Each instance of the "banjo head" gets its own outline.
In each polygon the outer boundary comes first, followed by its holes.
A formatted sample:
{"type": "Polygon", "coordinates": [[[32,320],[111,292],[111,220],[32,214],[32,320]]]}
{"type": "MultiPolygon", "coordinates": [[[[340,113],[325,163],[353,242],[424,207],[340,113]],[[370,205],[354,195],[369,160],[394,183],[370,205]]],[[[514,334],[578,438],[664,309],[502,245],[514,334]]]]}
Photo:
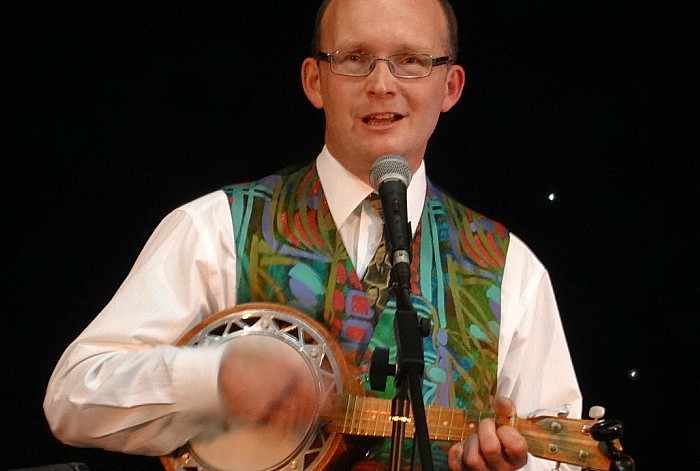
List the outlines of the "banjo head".
{"type": "MultiPolygon", "coordinates": [[[[226,310],[211,316],[187,333],[177,345],[206,346],[221,345],[228,342],[250,343],[275,352],[296,363],[302,380],[313,382],[318,398],[340,395],[347,391],[349,378],[342,353],[321,324],[292,308],[272,303],[249,303],[226,310]]],[[[291,431],[280,432],[272,427],[233,423],[226,429],[215,430],[205,438],[193,440],[171,454],[160,458],[167,471],[269,471],[274,470],[307,471],[324,468],[342,441],[342,434],[328,432],[317,422],[318,408],[314,415],[291,431]]]]}

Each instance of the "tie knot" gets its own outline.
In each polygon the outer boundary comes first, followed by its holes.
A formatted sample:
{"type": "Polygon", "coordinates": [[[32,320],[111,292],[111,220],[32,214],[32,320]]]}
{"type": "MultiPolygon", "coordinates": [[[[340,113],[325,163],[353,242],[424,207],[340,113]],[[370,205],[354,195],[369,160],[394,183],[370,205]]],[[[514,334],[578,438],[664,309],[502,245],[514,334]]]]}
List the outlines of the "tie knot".
{"type": "Polygon", "coordinates": [[[367,199],[376,211],[381,215],[382,213],[382,205],[381,200],[378,194],[376,193],[371,193],[367,198],[367,199]]]}

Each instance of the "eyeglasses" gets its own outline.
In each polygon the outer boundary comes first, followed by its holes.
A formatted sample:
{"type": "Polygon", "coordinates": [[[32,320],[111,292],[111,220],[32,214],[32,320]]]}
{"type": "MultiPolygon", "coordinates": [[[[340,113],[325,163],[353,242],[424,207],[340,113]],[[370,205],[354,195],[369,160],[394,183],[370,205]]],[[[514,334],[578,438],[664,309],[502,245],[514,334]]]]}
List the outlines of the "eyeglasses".
{"type": "Polygon", "coordinates": [[[409,53],[397,54],[384,58],[361,52],[343,52],[338,51],[330,53],[319,52],[316,58],[329,63],[332,72],[340,75],[358,77],[368,76],[373,70],[377,61],[382,60],[387,62],[391,74],[399,78],[422,78],[430,75],[433,67],[450,63],[452,59],[448,56],[444,56],[435,58],[429,55],[409,53]]]}

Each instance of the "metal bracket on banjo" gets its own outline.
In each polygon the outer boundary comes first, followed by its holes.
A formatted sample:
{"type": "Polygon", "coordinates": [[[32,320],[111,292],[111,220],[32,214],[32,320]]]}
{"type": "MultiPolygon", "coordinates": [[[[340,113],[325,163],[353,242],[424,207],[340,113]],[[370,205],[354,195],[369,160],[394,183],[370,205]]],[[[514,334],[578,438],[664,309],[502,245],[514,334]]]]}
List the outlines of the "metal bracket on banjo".
{"type": "MultiPolygon", "coordinates": [[[[300,315],[298,311],[281,305],[269,303],[255,303],[243,305],[215,314],[191,330],[178,345],[206,346],[219,345],[228,342],[253,342],[257,345],[276,350],[287,358],[293,358],[307,368],[302,368],[315,386],[319,397],[344,393],[347,388],[345,382],[348,378],[343,360],[336,344],[328,339],[326,330],[314,320],[300,315]]],[[[284,470],[305,471],[323,468],[332,454],[329,450],[337,447],[342,434],[328,432],[318,425],[316,415],[300,426],[295,433],[280,436],[272,430],[238,424],[226,429],[222,427],[213,437],[190,442],[170,455],[161,457],[161,462],[168,471],[249,471],[284,470]]]]}

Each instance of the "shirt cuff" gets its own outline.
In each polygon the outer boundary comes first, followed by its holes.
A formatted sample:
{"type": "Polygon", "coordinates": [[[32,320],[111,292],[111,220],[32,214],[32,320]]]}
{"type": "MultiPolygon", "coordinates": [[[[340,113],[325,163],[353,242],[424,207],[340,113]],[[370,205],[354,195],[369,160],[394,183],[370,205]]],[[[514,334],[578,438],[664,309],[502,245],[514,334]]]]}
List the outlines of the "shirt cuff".
{"type": "Polygon", "coordinates": [[[224,419],[224,410],[219,396],[218,379],[220,361],[225,349],[220,346],[206,347],[195,347],[185,346],[178,349],[177,357],[173,367],[173,387],[176,397],[176,404],[182,404],[181,410],[186,410],[191,417],[204,417],[219,420],[224,419]]]}

